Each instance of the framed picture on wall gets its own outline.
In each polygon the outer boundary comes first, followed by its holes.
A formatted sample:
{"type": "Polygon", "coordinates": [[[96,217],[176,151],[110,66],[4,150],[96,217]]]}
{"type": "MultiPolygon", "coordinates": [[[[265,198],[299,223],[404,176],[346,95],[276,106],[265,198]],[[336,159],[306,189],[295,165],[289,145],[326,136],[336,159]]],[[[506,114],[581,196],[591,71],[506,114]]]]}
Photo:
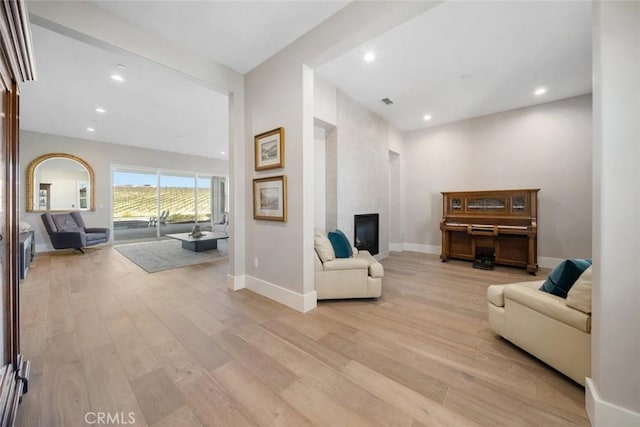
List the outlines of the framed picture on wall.
{"type": "Polygon", "coordinates": [[[281,127],[267,132],[265,132],[255,136],[255,171],[284,167],[284,128],[281,127]]]}
{"type": "Polygon", "coordinates": [[[287,198],[286,175],[281,175],[272,177],[253,179],[253,205],[254,219],[287,222],[287,198]]]}

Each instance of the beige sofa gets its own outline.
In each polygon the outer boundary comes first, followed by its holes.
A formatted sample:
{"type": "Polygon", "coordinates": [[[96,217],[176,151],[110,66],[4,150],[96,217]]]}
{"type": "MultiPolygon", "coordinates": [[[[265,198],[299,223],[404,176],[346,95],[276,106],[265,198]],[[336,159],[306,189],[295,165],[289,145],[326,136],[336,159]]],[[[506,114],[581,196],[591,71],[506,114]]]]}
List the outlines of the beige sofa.
{"type": "Polygon", "coordinates": [[[350,258],[336,258],[331,248],[327,246],[326,234],[320,230],[316,230],[315,239],[315,284],[318,300],[329,299],[368,298],[376,298],[381,296],[382,286],[382,278],[384,274],[383,266],[367,251],[358,251],[353,247],[354,255],[350,258]]]}
{"type": "Polygon", "coordinates": [[[537,281],[503,285],[492,285],[487,290],[490,328],[495,332],[582,385],[590,374],[591,286],[591,267],[578,280],[570,290],[566,299],[538,290],[544,281],[537,281]]]}

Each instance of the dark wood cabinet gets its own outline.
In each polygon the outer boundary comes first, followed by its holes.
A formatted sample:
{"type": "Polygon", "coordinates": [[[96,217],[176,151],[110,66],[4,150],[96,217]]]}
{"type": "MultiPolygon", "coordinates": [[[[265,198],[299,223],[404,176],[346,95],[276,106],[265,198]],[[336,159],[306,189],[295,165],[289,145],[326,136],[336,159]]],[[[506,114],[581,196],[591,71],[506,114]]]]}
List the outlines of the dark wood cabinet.
{"type": "Polygon", "coordinates": [[[441,259],[445,261],[450,258],[468,260],[474,260],[479,251],[495,253],[495,263],[524,268],[533,275],[537,270],[537,194],[539,189],[523,189],[519,190],[502,190],[455,192],[443,192],[443,215],[440,225],[442,233],[442,246],[441,259]]]}

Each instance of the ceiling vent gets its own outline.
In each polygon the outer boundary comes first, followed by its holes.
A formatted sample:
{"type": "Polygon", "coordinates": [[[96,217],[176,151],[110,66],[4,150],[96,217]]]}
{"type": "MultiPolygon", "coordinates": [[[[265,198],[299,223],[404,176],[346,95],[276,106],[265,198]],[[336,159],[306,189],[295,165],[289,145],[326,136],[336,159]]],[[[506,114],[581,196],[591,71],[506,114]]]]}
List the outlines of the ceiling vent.
{"type": "Polygon", "coordinates": [[[384,98],[380,100],[387,105],[392,105],[393,103],[393,101],[388,98],[384,98]]]}

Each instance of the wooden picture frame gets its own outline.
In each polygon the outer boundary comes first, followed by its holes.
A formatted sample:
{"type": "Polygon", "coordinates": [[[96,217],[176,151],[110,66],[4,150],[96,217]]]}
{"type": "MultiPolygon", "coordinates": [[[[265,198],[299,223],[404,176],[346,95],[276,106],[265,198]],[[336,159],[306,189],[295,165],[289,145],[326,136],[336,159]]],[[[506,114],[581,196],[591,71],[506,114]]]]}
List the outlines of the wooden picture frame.
{"type": "Polygon", "coordinates": [[[287,222],[287,183],[285,175],[253,179],[253,218],[257,220],[263,220],[287,222]]]}
{"type": "Polygon", "coordinates": [[[281,127],[256,135],[254,139],[255,143],[255,170],[258,171],[284,167],[284,128],[281,127]]]}

